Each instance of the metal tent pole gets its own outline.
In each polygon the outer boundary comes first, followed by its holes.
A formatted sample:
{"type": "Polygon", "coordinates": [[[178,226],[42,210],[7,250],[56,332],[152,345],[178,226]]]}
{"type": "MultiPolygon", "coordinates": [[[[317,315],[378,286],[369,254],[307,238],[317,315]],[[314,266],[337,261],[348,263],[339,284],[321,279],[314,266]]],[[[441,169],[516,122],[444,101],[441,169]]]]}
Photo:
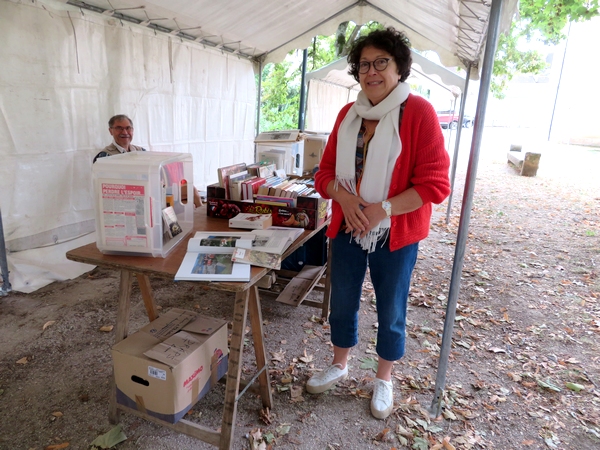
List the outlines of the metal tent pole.
{"type": "Polygon", "coordinates": [[[450,181],[451,181],[451,191],[448,200],[448,204],[446,218],[446,224],[448,224],[452,205],[452,199],[454,192],[454,187],[456,172],[462,128],[462,124],[464,123],[464,114],[468,90],[471,69],[473,64],[469,62],[467,66],[467,76],[466,76],[464,89],[461,100],[459,116],[459,124],[456,137],[454,153],[452,161],[450,181]]]}
{"type": "Polygon", "coordinates": [[[299,113],[298,128],[300,131],[304,131],[305,123],[306,96],[306,76],[308,53],[308,49],[303,49],[303,57],[301,69],[301,86],[299,106],[299,113]]]}
{"type": "Polygon", "coordinates": [[[258,84],[257,101],[256,124],[256,135],[260,134],[260,117],[262,98],[262,76],[263,66],[262,60],[258,62],[258,84]]]}
{"type": "Polygon", "coordinates": [[[497,47],[502,0],[493,0],[491,6],[479,93],[474,125],[474,129],[469,160],[458,233],[444,327],[434,396],[429,412],[433,417],[437,417],[441,414],[442,408],[443,392],[445,385],[448,361],[452,340],[452,335],[455,318],[456,307],[460,286],[460,281],[463,265],[471,211],[480,149],[485,119],[485,112],[492,72],[495,52],[497,47]]]}
{"type": "MultiPolygon", "coordinates": [[[[448,124],[448,132],[449,132],[448,137],[448,141],[447,150],[449,154],[449,152],[450,145],[452,134],[452,119],[448,124]]],[[[451,92],[454,97],[454,99],[452,109],[452,118],[454,118],[454,116],[456,108],[456,101],[457,95],[456,95],[452,92],[451,92]]],[[[457,125],[457,130],[458,128],[458,123],[457,125]]]]}
{"type": "Polygon", "coordinates": [[[12,290],[11,285],[9,281],[9,273],[7,261],[6,250],[3,228],[1,210],[0,211],[0,272],[3,282],[1,287],[0,285],[0,296],[7,295],[12,290]]]}

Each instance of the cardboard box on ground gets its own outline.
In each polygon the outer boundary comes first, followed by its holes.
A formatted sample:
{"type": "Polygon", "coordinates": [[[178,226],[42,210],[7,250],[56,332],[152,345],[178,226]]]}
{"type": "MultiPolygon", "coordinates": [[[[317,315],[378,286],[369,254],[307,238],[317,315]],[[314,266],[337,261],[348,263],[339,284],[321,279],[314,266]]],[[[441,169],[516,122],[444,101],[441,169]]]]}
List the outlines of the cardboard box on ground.
{"type": "Polygon", "coordinates": [[[112,352],[118,403],[170,423],[175,423],[185,415],[227,372],[228,358],[227,325],[226,321],[203,316],[183,309],[173,308],[135,333],[113,346],[112,352]]]}

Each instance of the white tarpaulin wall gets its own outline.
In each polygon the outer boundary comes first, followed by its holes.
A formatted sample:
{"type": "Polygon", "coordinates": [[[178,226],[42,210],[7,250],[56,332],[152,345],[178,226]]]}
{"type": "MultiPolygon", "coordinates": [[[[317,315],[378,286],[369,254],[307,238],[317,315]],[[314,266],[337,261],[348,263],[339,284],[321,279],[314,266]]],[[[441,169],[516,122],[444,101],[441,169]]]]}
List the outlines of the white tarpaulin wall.
{"type": "Polygon", "coordinates": [[[217,167],[254,159],[256,92],[253,63],[244,59],[112,18],[82,11],[78,8],[55,2],[16,3],[2,0],[0,4],[0,59],[3,63],[0,76],[0,201],[12,288],[27,293],[55,280],[71,278],[89,270],[88,266],[65,261],[66,251],[94,240],[94,208],[91,190],[91,169],[93,156],[111,142],[107,122],[113,114],[124,113],[133,118],[135,129],[133,143],[154,151],[192,153],[194,162],[194,184],[200,189],[217,180],[217,167]]]}
{"type": "Polygon", "coordinates": [[[347,103],[355,101],[360,90],[349,88],[314,78],[309,80],[308,84],[306,114],[306,129],[311,131],[324,132],[331,132],[340,109],[347,103]]]}

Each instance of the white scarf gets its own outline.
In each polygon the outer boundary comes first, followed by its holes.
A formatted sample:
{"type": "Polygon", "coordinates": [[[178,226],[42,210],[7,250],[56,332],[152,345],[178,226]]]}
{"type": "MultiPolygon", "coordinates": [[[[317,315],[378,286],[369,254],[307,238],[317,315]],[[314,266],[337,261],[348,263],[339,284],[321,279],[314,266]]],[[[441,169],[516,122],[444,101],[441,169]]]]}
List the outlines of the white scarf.
{"type": "MultiPolygon", "coordinates": [[[[360,192],[360,196],[369,203],[376,203],[385,200],[388,194],[394,167],[402,146],[399,135],[399,116],[400,106],[408,97],[410,90],[408,83],[399,83],[395,89],[381,102],[373,106],[363,91],[359,92],[357,99],[353,106],[349,109],[338,130],[336,165],[336,190],[339,184],[354,195],[359,195],[356,188],[356,155],[357,137],[361,127],[363,119],[372,120],[379,120],[374,134],[369,143],[368,159],[364,161],[360,192]]],[[[362,248],[370,253],[374,251],[378,240],[388,232],[391,222],[387,217],[375,227],[363,238],[355,238],[362,248]]]]}

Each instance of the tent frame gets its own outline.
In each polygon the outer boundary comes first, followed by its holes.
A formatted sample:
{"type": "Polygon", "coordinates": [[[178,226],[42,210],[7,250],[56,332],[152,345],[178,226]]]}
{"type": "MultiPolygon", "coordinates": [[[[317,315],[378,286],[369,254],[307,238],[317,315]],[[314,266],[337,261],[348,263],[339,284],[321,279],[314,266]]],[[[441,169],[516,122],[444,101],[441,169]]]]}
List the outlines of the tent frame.
{"type": "Polygon", "coordinates": [[[3,281],[0,287],[0,297],[6,295],[12,291],[11,285],[9,281],[9,272],[8,267],[5,241],[3,227],[1,211],[0,209],[0,274],[3,281]]]}
{"type": "Polygon", "coordinates": [[[485,119],[485,114],[494,62],[494,57],[497,46],[499,34],[500,17],[502,8],[502,0],[493,0],[492,2],[480,84],[470,153],[457,238],[443,332],[434,396],[429,411],[432,417],[439,417],[442,411],[443,395],[447,372],[447,368],[451,345],[462,272],[474,193],[475,184],[485,119]]]}
{"type": "MultiPolygon", "coordinates": [[[[455,316],[455,310],[460,287],[460,277],[463,265],[478,162],[483,130],[486,106],[503,6],[516,6],[516,0],[459,0],[452,3],[454,15],[452,31],[456,30],[457,48],[449,49],[431,40],[426,32],[420,33],[414,28],[394,15],[366,0],[358,0],[297,34],[300,30],[295,31],[296,37],[286,37],[286,42],[265,50],[251,47],[252,43],[244,46],[241,41],[226,42],[222,34],[210,35],[200,30],[200,26],[189,28],[178,28],[171,29],[152,22],[162,19],[139,19],[116,10],[108,9],[77,0],[67,0],[67,4],[79,8],[82,14],[84,9],[107,15],[121,22],[125,21],[149,28],[156,32],[164,32],[182,40],[192,41],[205,46],[217,49],[222,52],[251,60],[260,68],[270,58],[274,59],[285,50],[318,31],[355,8],[368,9],[391,19],[396,27],[402,27],[418,36],[427,47],[438,51],[446,60],[458,61],[469,69],[468,78],[478,79],[481,51],[485,44],[484,60],[481,64],[481,79],[471,147],[454,259],[438,369],[437,373],[435,394],[430,411],[436,416],[440,414],[448,359],[455,316]],[[195,35],[186,30],[199,29],[195,35]],[[490,14],[486,16],[484,11],[489,10],[490,14]]],[[[3,290],[10,289],[10,284],[6,285],[8,277],[3,264],[1,268],[4,280],[3,290]]],[[[0,231],[0,248],[5,248],[3,233],[0,231]]],[[[132,8],[122,8],[138,10],[145,7],[136,5],[132,8]]],[[[198,19],[196,25],[203,25],[198,19]]],[[[264,46],[271,45],[272,39],[264,46]]]]}

